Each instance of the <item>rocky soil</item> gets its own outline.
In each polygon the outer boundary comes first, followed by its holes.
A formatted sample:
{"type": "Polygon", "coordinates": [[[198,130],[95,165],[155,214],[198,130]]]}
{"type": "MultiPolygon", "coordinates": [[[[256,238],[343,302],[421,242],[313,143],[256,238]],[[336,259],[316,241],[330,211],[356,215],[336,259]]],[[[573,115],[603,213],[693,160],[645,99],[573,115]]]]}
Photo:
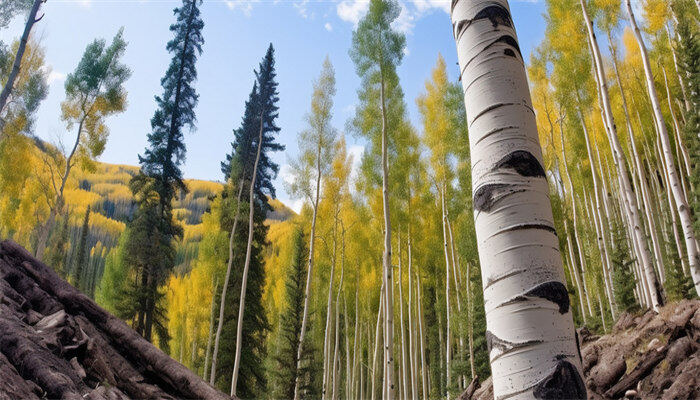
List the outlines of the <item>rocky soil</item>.
{"type": "MultiPolygon", "coordinates": [[[[601,336],[592,335],[585,327],[578,330],[581,346],[582,364],[584,371],[584,378],[588,391],[588,398],[592,400],[607,399],[700,399],[700,300],[685,300],[679,303],[670,304],[662,308],[658,314],[651,311],[641,314],[622,314],[614,326],[611,333],[601,336]]],[[[462,400],[472,399],[485,400],[493,399],[491,380],[489,377],[470,397],[461,397],[462,400]]]]}

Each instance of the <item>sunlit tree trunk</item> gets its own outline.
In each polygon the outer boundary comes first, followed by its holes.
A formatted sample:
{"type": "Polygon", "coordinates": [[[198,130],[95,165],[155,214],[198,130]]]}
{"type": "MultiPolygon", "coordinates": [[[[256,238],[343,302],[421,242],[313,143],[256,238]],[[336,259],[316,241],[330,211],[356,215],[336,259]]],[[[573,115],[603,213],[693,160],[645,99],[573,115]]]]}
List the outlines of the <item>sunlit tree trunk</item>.
{"type": "MultiPolygon", "coordinates": [[[[316,179],[314,196],[313,209],[309,242],[309,250],[307,274],[305,289],[303,314],[299,342],[297,349],[297,370],[299,370],[303,352],[303,345],[306,333],[306,327],[308,323],[309,306],[310,298],[311,283],[313,272],[315,248],[316,230],[316,225],[318,210],[318,206],[320,194],[320,185],[322,172],[321,169],[321,152],[322,148],[319,141],[316,154],[316,179]]],[[[294,400],[298,400],[299,396],[299,374],[296,374],[295,388],[294,393],[294,400]]]]}
{"type": "Polygon", "coordinates": [[[203,374],[202,376],[204,380],[208,379],[208,370],[210,362],[211,346],[212,345],[214,320],[215,316],[215,296],[218,291],[218,279],[215,279],[213,287],[211,304],[210,319],[209,328],[210,326],[209,332],[206,350],[204,368],[203,374]]]}
{"type": "Polygon", "coordinates": [[[593,29],[592,23],[589,17],[584,0],[580,0],[588,35],[589,43],[592,49],[595,71],[595,75],[603,108],[603,114],[616,165],[618,169],[618,178],[624,198],[623,207],[627,214],[627,220],[629,224],[629,229],[637,243],[638,254],[641,258],[642,268],[650,289],[651,305],[655,312],[661,304],[656,288],[656,278],[648,249],[642,232],[641,219],[639,215],[638,205],[627,171],[627,162],[618,138],[614,119],[610,102],[602,59],[593,29]]]}
{"type": "Polygon", "coordinates": [[[384,291],[385,282],[383,282],[380,293],[380,298],[376,324],[374,354],[372,364],[372,368],[370,372],[371,376],[371,390],[370,394],[372,400],[376,400],[376,382],[378,370],[379,356],[380,356],[379,351],[380,342],[382,339],[382,331],[379,327],[383,324],[384,300],[385,300],[384,291]]]}
{"type": "Polygon", "coordinates": [[[387,122],[384,71],[380,68],[380,103],[382,124],[381,126],[382,140],[381,144],[382,186],[382,198],[384,225],[383,275],[386,282],[384,289],[386,299],[384,304],[385,310],[384,318],[385,318],[384,350],[385,364],[387,365],[385,379],[388,389],[387,400],[391,400],[395,397],[394,366],[394,359],[393,355],[394,347],[393,332],[394,328],[393,315],[393,273],[391,263],[392,252],[391,249],[391,226],[389,209],[388,168],[388,151],[387,122]]]}
{"type": "Polygon", "coordinates": [[[445,260],[445,297],[446,319],[446,349],[445,353],[446,373],[446,385],[448,396],[449,398],[449,389],[451,382],[451,341],[450,294],[450,259],[448,249],[447,229],[446,222],[447,217],[445,210],[445,193],[444,188],[438,190],[441,200],[442,225],[443,237],[443,245],[445,260]]]}
{"type": "Polygon", "coordinates": [[[331,271],[329,281],[328,294],[326,312],[326,320],[324,334],[323,372],[322,391],[322,399],[325,400],[329,392],[328,387],[330,380],[331,356],[330,358],[331,344],[330,340],[332,317],[332,301],[334,278],[334,274],[336,262],[337,240],[337,208],[333,232],[333,248],[331,266],[331,271]]]}
{"type": "Polygon", "coordinates": [[[640,49],[647,85],[648,93],[650,97],[663,150],[663,154],[666,161],[666,171],[678,212],[683,230],[689,264],[690,269],[697,294],[700,294],[700,254],[698,250],[692,223],[692,218],[687,200],[682,191],[673,160],[673,154],[663,116],[657,95],[652,72],[645,45],[632,10],[630,0],[626,0],[625,3],[632,27],[640,49]]]}
{"type": "Polygon", "coordinates": [[[229,284],[233,261],[234,240],[237,229],[238,222],[240,211],[241,199],[244,185],[243,183],[243,179],[239,180],[238,189],[239,187],[236,203],[236,211],[234,215],[233,225],[229,236],[228,251],[228,257],[227,268],[221,295],[219,310],[219,316],[216,333],[214,341],[214,348],[212,356],[212,360],[211,373],[209,379],[211,385],[215,384],[217,364],[219,345],[221,333],[223,328],[226,297],[229,284]]]}
{"type": "MultiPolygon", "coordinates": [[[[345,229],[341,219],[342,239],[341,237],[341,274],[336,298],[335,315],[335,339],[333,361],[332,384],[332,399],[337,400],[338,389],[340,378],[337,376],[339,372],[339,349],[340,345],[339,341],[340,333],[340,320],[339,316],[340,310],[340,297],[343,290],[345,255],[345,229]]],[[[347,324],[345,329],[347,330],[347,324]]]]}
{"type": "MultiPolygon", "coordinates": [[[[680,134],[681,129],[680,128],[679,122],[675,114],[671,98],[671,94],[665,68],[662,67],[669,109],[672,118],[674,129],[674,138],[677,151],[682,158],[682,164],[685,169],[685,174],[690,177],[692,173],[689,155],[685,146],[684,146],[682,138],[680,134]]],[[[680,179],[683,179],[681,175],[680,179]]]]}
{"type": "Polygon", "coordinates": [[[455,0],[452,4],[453,33],[456,40],[469,129],[474,195],[474,219],[484,286],[484,295],[494,397],[586,398],[586,390],[581,376],[581,364],[559,250],[548,193],[549,188],[542,165],[542,155],[524,67],[507,1],[481,0],[455,0]]]}
{"type": "Polygon", "coordinates": [[[248,233],[246,255],[241,284],[241,291],[237,321],[236,346],[234,364],[232,375],[230,394],[233,398],[236,394],[237,383],[240,364],[240,358],[242,342],[242,333],[247,285],[247,280],[251,258],[254,229],[254,218],[255,184],[257,176],[257,172],[263,144],[263,115],[261,111],[260,119],[261,117],[258,140],[258,146],[250,185],[249,196],[249,210],[248,233]]]}
{"type": "Polygon", "coordinates": [[[416,279],[415,277],[417,293],[417,307],[418,311],[417,315],[419,328],[419,338],[421,366],[421,378],[423,399],[428,399],[428,373],[426,360],[425,347],[424,324],[422,301],[420,281],[420,276],[418,272],[416,272],[416,279]]]}
{"type": "MultiPolygon", "coordinates": [[[[412,400],[417,400],[418,398],[417,359],[418,353],[416,344],[415,321],[413,317],[415,310],[415,306],[413,298],[413,282],[412,252],[411,229],[409,222],[407,243],[408,269],[408,318],[409,330],[408,334],[409,338],[409,346],[411,385],[412,400]]],[[[409,205],[409,216],[410,214],[410,203],[409,205]]]]}
{"type": "Polygon", "coordinates": [[[408,398],[409,388],[409,374],[408,357],[406,351],[406,344],[404,320],[404,312],[403,289],[402,291],[403,284],[402,263],[401,240],[400,230],[397,236],[398,248],[398,277],[397,281],[399,290],[400,322],[399,326],[401,342],[401,352],[402,380],[403,388],[402,386],[403,399],[408,398]]]}

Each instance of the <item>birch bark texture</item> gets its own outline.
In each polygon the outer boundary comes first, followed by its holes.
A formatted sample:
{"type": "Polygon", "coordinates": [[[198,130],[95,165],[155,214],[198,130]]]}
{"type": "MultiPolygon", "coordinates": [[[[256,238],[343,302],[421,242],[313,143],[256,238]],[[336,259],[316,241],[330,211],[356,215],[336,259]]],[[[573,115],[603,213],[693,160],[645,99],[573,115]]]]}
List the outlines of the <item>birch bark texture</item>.
{"type": "Polygon", "coordinates": [[[586,390],[582,379],[580,357],[558,244],[548,194],[549,190],[542,164],[542,155],[525,70],[507,0],[452,0],[451,15],[463,85],[471,151],[475,226],[482,273],[487,327],[486,335],[493,380],[494,398],[586,398],[586,390]]]}

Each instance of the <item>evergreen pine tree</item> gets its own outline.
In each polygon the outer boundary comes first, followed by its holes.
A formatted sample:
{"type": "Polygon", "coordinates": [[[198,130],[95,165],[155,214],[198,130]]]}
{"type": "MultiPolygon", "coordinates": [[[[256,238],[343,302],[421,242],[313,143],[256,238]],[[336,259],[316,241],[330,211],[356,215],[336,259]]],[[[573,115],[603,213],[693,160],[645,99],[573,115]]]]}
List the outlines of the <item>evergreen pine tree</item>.
{"type": "Polygon", "coordinates": [[[613,264],[613,289],[618,310],[621,312],[628,312],[633,311],[637,308],[637,304],[634,293],[636,281],[631,266],[635,262],[630,257],[630,253],[622,226],[618,220],[613,220],[613,230],[614,248],[611,255],[611,260],[613,264]]]}
{"type": "MultiPolygon", "coordinates": [[[[692,280],[689,276],[684,274],[680,256],[679,255],[675,243],[670,242],[666,242],[666,246],[667,258],[664,265],[666,274],[666,280],[664,286],[669,301],[679,301],[686,298],[693,298],[694,292],[694,288],[692,280]]],[[[674,229],[669,222],[666,229],[674,229]]]]}
{"type": "MultiPolygon", "coordinates": [[[[257,153],[260,134],[262,129],[262,143],[254,187],[253,236],[243,319],[241,360],[236,391],[237,396],[243,398],[259,397],[265,394],[267,383],[262,363],[266,356],[266,338],[269,327],[262,300],[265,277],[263,254],[268,228],[264,223],[267,212],[272,211],[267,199],[275,197],[275,189],[272,182],[276,178],[279,167],[271,158],[271,152],[283,150],[284,146],[275,141],[280,129],[275,123],[278,116],[278,97],[273,46],[271,44],[255,75],[256,81],[247,103],[241,127],[235,131],[232,152],[222,164],[222,170],[227,178],[225,209],[221,222],[221,229],[228,234],[232,229],[235,206],[235,198],[229,194],[237,193],[240,185],[246,190],[250,187],[253,171],[253,164],[257,153]]],[[[230,387],[235,357],[236,334],[243,268],[245,262],[248,232],[248,224],[242,224],[234,238],[234,254],[233,265],[240,266],[233,271],[227,290],[230,294],[226,299],[224,318],[224,329],[219,350],[215,385],[224,391],[230,387]]],[[[247,214],[249,206],[246,195],[241,198],[241,215],[247,214]]]]}
{"type": "Polygon", "coordinates": [[[130,187],[137,200],[138,208],[131,223],[131,243],[127,244],[127,263],[137,271],[134,294],[138,310],[134,329],[150,342],[154,325],[162,346],[166,344],[167,333],[164,321],[164,313],[160,305],[163,295],[160,291],[174,265],[175,259],[174,239],[182,236],[182,227],[173,220],[172,203],[178,191],[187,192],[180,167],[185,158],[184,129],[194,130],[196,118],[194,111],[199,99],[193,84],[197,78],[196,61],[202,50],[203,40],[202,31],[204,24],[200,15],[201,0],[183,0],[182,6],[174,9],[176,21],[170,28],[175,37],[165,47],[174,56],[161,82],[163,94],[156,97],[157,109],[151,121],[152,132],[148,136],[149,145],[143,156],[139,156],[141,167],[140,173],[132,179],[130,187]]]}
{"type": "Polygon", "coordinates": [[[683,4],[687,7],[692,7],[691,2],[676,1],[674,5],[675,13],[678,17],[677,33],[679,38],[676,42],[676,50],[679,58],[678,63],[684,78],[685,91],[689,98],[690,110],[685,113],[685,124],[683,128],[683,139],[689,155],[692,170],[689,178],[690,188],[688,195],[688,202],[693,211],[695,232],[700,232],[700,136],[697,132],[700,132],[700,34],[697,23],[691,10],[683,9],[683,4]]]}
{"type": "Polygon", "coordinates": [[[311,341],[304,346],[301,365],[301,369],[297,372],[297,346],[300,338],[304,304],[304,295],[306,276],[306,262],[307,252],[303,233],[300,228],[293,234],[293,250],[291,263],[287,277],[285,294],[286,308],[280,317],[279,340],[275,361],[274,378],[274,397],[290,399],[294,397],[295,382],[299,375],[299,389],[300,398],[315,398],[319,394],[314,392],[313,379],[313,363],[311,359],[313,355],[313,349],[311,341]]]}
{"type": "Polygon", "coordinates": [[[88,205],[85,213],[75,260],[75,265],[73,269],[73,282],[75,287],[82,291],[85,291],[85,276],[87,261],[88,261],[87,252],[89,230],[90,206],[88,205]]]}

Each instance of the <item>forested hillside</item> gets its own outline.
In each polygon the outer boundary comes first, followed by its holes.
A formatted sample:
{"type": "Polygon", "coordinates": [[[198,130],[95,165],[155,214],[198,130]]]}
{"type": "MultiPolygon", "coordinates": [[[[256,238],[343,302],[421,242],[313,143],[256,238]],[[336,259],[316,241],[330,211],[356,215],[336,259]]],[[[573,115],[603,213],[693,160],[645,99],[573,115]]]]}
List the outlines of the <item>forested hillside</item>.
{"type": "MultiPolygon", "coordinates": [[[[28,15],[24,39],[0,48],[0,78],[6,98],[0,97],[0,237],[12,239],[142,336],[213,386],[235,398],[366,398],[401,399],[456,398],[490,375],[494,398],[587,398],[598,371],[608,367],[582,357],[580,332],[614,335],[587,349],[607,347],[642,354],[638,342],[665,334],[666,349],[697,336],[697,300],[700,283],[700,7],[695,0],[544,0],[544,32],[529,53],[522,49],[515,26],[529,23],[512,14],[507,0],[453,0],[449,7],[457,64],[431,49],[418,93],[406,91],[409,50],[402,23],[407,1],[370,0],[353,24],[345,56],[356,74],[352,108],[336,104],[340,88],[352,81],[330,56],[320,60],[307,98],[286,91],[278,60],[290,55],[271,42],[259,47],[248,75],[234,78],[247,84],[235,121],[201,110],[198,74],[207,38],[202,0],[182,0],[168,17],[167,67],[161,74],[148,129],[145,148],[138,150],[138,167],[98,162],[114,135],[109,128],[112,116],[128,113],[126,82],[142,64],[126,65],[124,27],[111,38],[92,40],[65,80],[61,117],[68,140],[48,143],[35,138],[37,109],[49,90],[44,47],[32,32],[42,0],[14,0],[0,15],[28,15]],[[201,117],[215,118],[219,131],[226,132],[226,154],[211,174],[219,183],[185,178],[189,135],[207,146],[211,137],[197,129],[201,117]],[[286,130],[282,116],[290,98],[305,105],[298,132],[286,130]],[[645,334],[621,347],[610,343],[637,325],[645,334]],[[276,199],[281,191],[304,203],[298,214],[276,199]],[[678,327],[666,314],[678,312],[685,318],[678,327]],[[335,122],[342,111],[345,124],[335,122]],[[362,153],[351,151],[360,142],[362,153]]],[[[659,353],[651,353],[657,365],[615,360],[613,377],[593,388],[595,393],[611,390],[619,397],[637,381],[646,389],[631,396],[690,396],[697,391],[671,390],[659,353]]],[[[696,347],[679,345],[688,357],[697,357],[696,347]]],[[[218,95],[229,95],[217,82],[218,95]]]]}

